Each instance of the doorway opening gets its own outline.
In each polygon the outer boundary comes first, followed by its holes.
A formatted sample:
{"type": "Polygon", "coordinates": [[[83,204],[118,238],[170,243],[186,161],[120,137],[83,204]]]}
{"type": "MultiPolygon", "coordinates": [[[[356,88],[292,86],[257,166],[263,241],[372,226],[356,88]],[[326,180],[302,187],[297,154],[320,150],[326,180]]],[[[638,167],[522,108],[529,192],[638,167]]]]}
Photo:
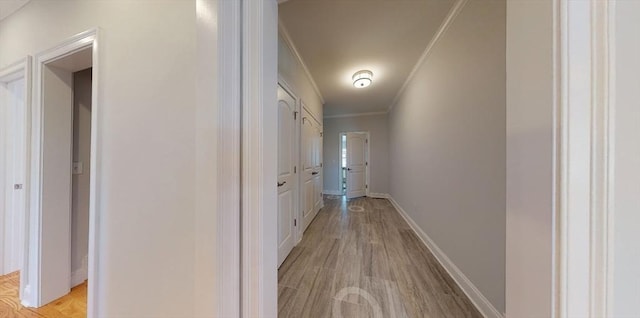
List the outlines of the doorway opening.
{"type": "MultiPolygon", "coordinates": [[[[26,198],[25,189],[27,174],[27,144],[28,140],[27,131],[27,108],[29,96],[29,58],[0,71],[0,278],[0,285],[6,285],[2,282],[11,280],[16,290],[21,290],[19,281],[14,281],[24,267],[26,236],[26,198]]],[[[4,293],[0,293],[0,297],[4,298],[4,293]]]]}
{"type": "Polygon", "coordinates": [[[98,85],[97,30],[91,30],[75,36],[55,47],[35,56],[34,71],[34,97],[32,109],[29,203],[29,226],[27,267],[22,279],[27,280],[24,295],[20,302],[26,307],[41,307],[51,303],[47,307],[63,302],[72,302],[74,308],[90,317],[95,316],[95,285],[97,273],[97,205],[96,188],[99,165],[97,125],[98,119],[97,99],[98,85]]]}
{"type": "Polygon", "coordinates": [[[42,141],[43,147],[42,174],[43,178],[41,183],[42,195],[41,209],[42,217],[42,246],[43,252],[40,259],[41,275],[40,305],[44,305],[69,293],[71,288],[85,284],[88,278],[89,220],[90,199],[91,141],[92,48],[89,47],[42,65],[42,116],[43,128],[42,141]],[[48,253],[55,250],[55,254],[48,253]]]}

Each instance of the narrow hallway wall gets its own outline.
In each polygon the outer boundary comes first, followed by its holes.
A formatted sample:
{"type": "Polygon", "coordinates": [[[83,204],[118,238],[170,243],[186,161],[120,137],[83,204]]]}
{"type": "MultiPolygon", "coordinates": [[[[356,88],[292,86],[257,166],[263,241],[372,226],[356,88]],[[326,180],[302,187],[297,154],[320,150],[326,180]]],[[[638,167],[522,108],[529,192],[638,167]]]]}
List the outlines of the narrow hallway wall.
{"type": "MultiPolygon", "coordinates": [[[[505,67],[506,1],[469,0],[422,63],[391,111],[389,119],[390,143],[390,194],[403,210],[489,302],[493,312],[500,314],[505,311],[505,245],[506,155],[506,72],[505,67]]],[[[482,306],[482,296],[470,297],[482,306]]]]}

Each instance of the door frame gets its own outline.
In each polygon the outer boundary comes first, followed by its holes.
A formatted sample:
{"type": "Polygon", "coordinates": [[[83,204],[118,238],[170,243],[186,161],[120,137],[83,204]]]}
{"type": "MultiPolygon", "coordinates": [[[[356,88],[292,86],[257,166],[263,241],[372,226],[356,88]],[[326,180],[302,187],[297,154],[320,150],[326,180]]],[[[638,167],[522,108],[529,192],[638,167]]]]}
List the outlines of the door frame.
{"type": "MultiPolygon", "coordinates": [[[[593,0],[582,3],[551,0],[553,8],[554,68],[554,77],[549,79],[549,84],[556,87],[556,99],[553,106],[556,125],[554,129],[554,172],[555,184],[548,186],[554,197],[553,272],[549,278],[553,283],[553,313],[555,317],[566,317],[573,307],[590,307],[591,317],[596,317],[602,304],[610,303],[608,296],[610,291],[611,231],[612,210],[608,199],[612,194],[610,164],[604,159],[611,155],[612,146],[608,141],[611,134],[610,117],[605,114],[613,111],[613,105],[605,102],[614,98],[607,94],[611,65],[608,61],[610,17],[612,13],[608,4],[593,0]],[[592,83],[602,104],[592,104],[595,117],[591,125],[572,126],[574,121],[584,119],[567,116],[569,102],[578,102],[580,97],[591,99],[591,91],[568,90],[568,66],[573,63],[595,71],[592,83]],[[578,221],[571,217],[579,211],[568,203],[574,200],[598,203],[589,210],[594,218],[587,220],[582,215],[578,221]],[[598,146],[591,152],[587,151],[593,161],[585,168],[570,161],[593,145],[598,146]],[[574,181],[585,175],[596,177],[592,180],[597,189],[576,188],[574,181]],[[572,48],[592,50],[599,54],[586,57],[566,54],[572,48]],[[596,251],[595,257],[589,259],[585,253],[572,253],[572,251],[596,251]],[[570,275],[569,267],[589,274],[580,276],[570,275]],[[580,41],[594,40],[590,48],[582,47],[580,41]],[[581,299],[585,285],[589,291],[587,299],[581,299]],[[580,227],[580,234],[568,230],[574,226],[580,227]],[[573,293],[579,298],[563,297],[573,293]],[[591,240],[583,240],[586,232],[591,240]],[[597,272],[605,273],[604,277],[598,277],[597,272]],[[601,130],[602,125],[610,129],[601,130]],[[589,142],[581,145],[580,140],[589,142]],[[567,24],[569,16],[573,21],[567,24]]],[[[275,226],[267,219],[273,215],[275,196],[269,185],[275,184],[274,157],[261,151],[274,144],[273,114],[268,114],[274,100],[277,77],[277,0],[254,1],[243,0],[242,27],[243,120],[240,134],[243,138],[242,187],[242,288],[240,299],[243,316],[277,317],[277,288],[275,240],[273,230],[275,226]]],[[[219,79],[227,79],[230,74],[219,73],[219,79]]],[[[233,34],[221,29],[221,36],[233,34]]]]}
{"type": "MultiPolygon", "coordinates": [[[[17,78],[24,78],[24,96],[25,118],[24,126],[25,132],[25,178],[23,186],[23,191],[25,191],[24,200],[24,208],[22,236],[24,236],[23,255],[20,266],[21,275],[24,275],[25,269],[27,263],[28,247],[28,241],[29,197],[29,193],[30,153],[30,127],[31,109],[32,87],[32,57],[29,55],[24,58],[0,70],[0,82],[5,84],[17,78]]],[[[24,290],[26,286],[26,280],[21,278],[20,281],[19,294],[20,300],[24,295],[24,290]]],[[[4,272],[4,252],[0,256],[0,272],[4,272]]],[[[0,246],[4,245],[4,228],[0,228],[0,246]]],[[[4,139],[6,135],[2,133],[0,143],[4,143],[4,139]]],[[[6,195],[8,189],[4,189],[2,196],[6,195]]],[[[5,203],[2,209],[6,209],[6,200],[5,203]]],[[[0,217],[5,217],[3,212],[0,217]]],[[[1,181],[7,184],[4,179],[1,181]]],[[[5,169],[5,165],[0,168],[5,169]]],[[[1,95],[0,98],[5,98],[1,95]]]]}
{"type": "Polygon", "coordinates": [[[100,192],[98,187],[101,183],[102,169],[100,155],[102,149],[100,124],[101,116],[99,81],[101,69],[100,64],[99,28],[94,28],[78,34],[50,48],[35,55],[34,62],[33,95],[31,113],[31,142],[30,171],[29,202],[29,236],[26,278],[28,284],[25,288],[25,296],[21,303],[28,307],[37,307],[42,306],[40,290],[41,282],[40,269],[42,230],[42,197],[43,129],[43,71],[47,64],[88,48],[92,48],[92,89],[91,144],[90,197],[89,220],[88,280],[92,282],[88,286],[87,304],[87,314],[89,318],[98,316],[100,271],[99,265],[100,227],[100,192]]]}
{"type": "MultiPolygon", "coordinates": [[[[355,133],[366,134],[366,152],[365,156],[366,166],[365,170],[366,178],[365,183],[366,181],[366,191],[365,195],[368,197],[370,194],[370,188],[367,186],[370,185],[370,165],[368,164],[370,160],[370,144],[371,140],[369,131],[345,131],[339,133],[340,138],[343,134],[345,135],[348,133],[355,133]]],[[[342,181],[341,161],[341,157],[339,159],[340,165],[339,170],[340,168],[339,175],[340,177],[338,182],[342,181]]],[[[340,139],[339,145],[340,148],[338,152],[340,156],[341,156],[341,152],[342,148],[340,139]]],[[[340,184],[339,187],[340,189],[342,184],[340,184]]],[[[347,195],[346,190],[344,195],[347,195]]],[[[348,190],[348,184],[347,187],[348,190]]]]}

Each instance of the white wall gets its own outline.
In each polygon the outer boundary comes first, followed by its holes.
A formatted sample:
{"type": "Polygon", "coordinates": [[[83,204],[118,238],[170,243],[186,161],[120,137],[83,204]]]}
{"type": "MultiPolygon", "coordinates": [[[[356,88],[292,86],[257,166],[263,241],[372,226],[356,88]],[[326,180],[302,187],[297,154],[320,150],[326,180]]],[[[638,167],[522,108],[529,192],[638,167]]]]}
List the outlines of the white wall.
{"type": "Polygon", "coordinates": [[[90,169],[91,108],[91,68],[74,73],[73,82],[74,87],[73,148],[73,161],[82,163],[83,169],[82,174],[74,174],[72,178],[71,253],[71,264],[72,286],[82,282],[87,279],[89,223],[89,209],[90,169]]]}
{"type": "Polygon", "coordinates": [[[194,278],[195,140],[196,49],[195,1],[179,0],[135,1],[128,0],[96,1],[71,0],[67,1],[33,0],[14,15],[0,22],[0,67],[50,47],[73,35],[97,26],[101,28],[102,34],[99,80],[100,84],[100,133],[102,182],[98,184],[100,220],[100,243],[98,292],[100,316],[116,317],[162,317],[193,316],[194,278]]]}
{"type": "Polygon", "coordinates": [[[340,192],[340,178],[341,166],[340,145],[339,134],[345,132],[351,132],[368,131],[370,134],[370,150],[369,163],[370,179],[369,187],[370,193],[378,193],[385,194],[389,192],[389,161],[388,116],[385,114],[378,115],[332,118],[324,118],[324,151],[324,190],[340,192]]]}
{"type": "Polygon", "coordinates": [[[390,164],[390,191],[392,196],[407,213],[500,313],[505,311],[505,182],[506,178],[505,93],[505,2],[471,0],[465,6],[419,68],[390,114],[389,124],[390,164]]]}
{"type": "Polygon", "coordinates": [[[640,310],[637,305],[640,301],[640,214],[638,210],[640,206],[640,63],[640,39],[637,34],[640,27],[640,1],[615,1],[615,51],[613,57],[616,64],[615,69],[615,141],[614,210],[613,275],[613,317],[638,317],[640,310]]]}
{"type": "Polygon", "coordinates": [[[550,317],[552,308],[552,282],[553,192],[554,179],[553,174],[554,145],[553,134],[554,123],[553,66],[553,1],[514,1],[507,1],[507,201],[506,310],[507,317],[550,317]]]}
{"type": "Polygon", "coordinates": [[[315,91],[310,81],[298,59],[296,57],[291,49],[280,34],[278,36],[278,73],[281,78],[285,80],[292,90],[296,97],[301,98],[306,106],[315,118],[322,124],[323,112],[323,107],[321,99],[315,91]]]}

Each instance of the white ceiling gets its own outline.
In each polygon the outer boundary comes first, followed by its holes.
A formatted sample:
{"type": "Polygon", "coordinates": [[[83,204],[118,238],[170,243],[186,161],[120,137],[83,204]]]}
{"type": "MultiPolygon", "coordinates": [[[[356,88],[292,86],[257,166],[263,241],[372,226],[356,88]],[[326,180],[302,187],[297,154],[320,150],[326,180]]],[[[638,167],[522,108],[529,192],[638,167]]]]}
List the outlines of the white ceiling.
{"type": "Polygon", "coordinates": [[[452,7],[455,0],[289,0],[279,5],[280,19],[309,70],[325,100],[324,116],[386,111],[452,7]],[[351,77],[355,72],[362,69],[368,69],[374,72],[373,84],[367,88],[357,89],[352,86],[351,77]]]}
{"type": "Polygon", "coordinates": [[[4,19],[19,9],[27,3],[31,0],[0,0],[0,21],[4,19]]]}

